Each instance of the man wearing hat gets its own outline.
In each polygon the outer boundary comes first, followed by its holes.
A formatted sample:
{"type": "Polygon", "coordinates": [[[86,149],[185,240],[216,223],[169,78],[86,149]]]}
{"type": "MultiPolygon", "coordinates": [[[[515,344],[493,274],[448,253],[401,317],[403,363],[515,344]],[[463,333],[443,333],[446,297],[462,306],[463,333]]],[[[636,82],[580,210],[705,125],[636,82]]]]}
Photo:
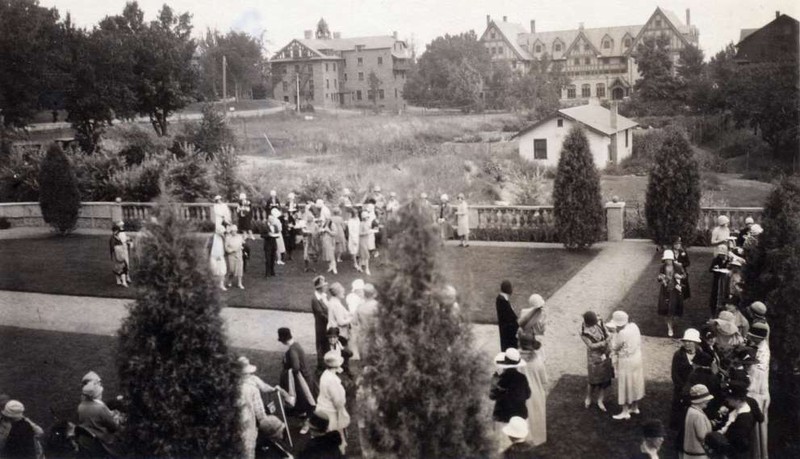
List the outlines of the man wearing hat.
{"type": "Polygon", "coordinates": [[[704,410],[713,397],[707,387],[701,384],[696,384],[691,387],[689,391],[689,400],[690,406],[686,413],[683,425],[683,442],[678,456],[682,459],[698,458],[705,459],[709,459],[702,445],[706,437],[712,430],[712,425],[704,410]]]}
{"type": "Polygon", "coordinates": [[[677,431],[684,420],[685,408],[683,401],[683,394],[686,383],[692,371],[692,363],[697,352],[697,347],[701,342],[699,330],[690,328],[685,330],[684,334],[681,340],[682,346],[674,353],[671,368],[671,376],[673,384],[673,389],[672,408],[670,420],[670,427],[677,431]]]}
{"type": "Polygon", "coordinates": [[[310,426],[311,438],[306,445],[304,449],[297,457],[299,459],[341,459],[345,458],[345,446],[342,438],[338,431],[329,431],[329,421],[325,414],[320,412],[312,415],[309,422],[310,426]]]}
{"type": "Polygon", "coordinates": [[[529,434],[528,423],[523,417],[515,416],[510,419],[508,424],[502,429],[502,433],[507,436],[512,444],[502,452],[502,459],[531,459],[539,457],[534,451],[534,446],[526,440],[529,434]]]}
{"type": "Polygon", "coordinates": [[[324,369],[324,362],[323,358],[327,347],[327,326],[329,317],[327,292],[328,284],[324,276],[316,276],[313,281],[314,289],[315,289],[311,303],[312,312],[314,317],[315,325],[316,348],[317,352],[318,368],[320,371],[324,369]]]}
{"type": "Polygon", "coordinates": [[[497,368],[497,376],[493,381],[490,391],[489,398],[495,401],[495,406],[493,412],[493,418],[497,428],[502,429],[509,422],[512,417],[517,416],[527,419],[528,415],[526,402],[531,395],[531,390],[526,376],[517,369],[524,367],[525,363],[521,358],[520,352],[516,348],[510,347],[502,355],[502,361],[495,361],[497,368]]]}
{"type": "Polygon", "coordinates": [[[656,419],[649,419],[642,423],[642,441],[640,445],[640,452],[631,457],[634,459],[659,459],[659,451],[663,444],[666,434],[664,427],[660,420],[656,419]]]}
{"type": "Polygon", "coordinates": [[[41,450],[40,439],[44,434],[43,429],[24,416],[25,408],[23,404],[16,400],[9,400],[4,403],[0,412],[0,422],[3,428],[0,438],[0,457],[7,458],[33,458],[40,457],[41,450]]]}

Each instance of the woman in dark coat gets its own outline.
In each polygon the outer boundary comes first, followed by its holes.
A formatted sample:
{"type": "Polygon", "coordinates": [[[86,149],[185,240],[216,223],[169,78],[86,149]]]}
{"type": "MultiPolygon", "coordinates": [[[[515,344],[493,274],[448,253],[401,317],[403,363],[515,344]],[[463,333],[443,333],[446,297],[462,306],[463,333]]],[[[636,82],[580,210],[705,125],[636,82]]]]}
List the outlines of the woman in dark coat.
{"type": "Polygon", "coordinates": [[[497,364],[501,372],[492,386],[490,392],[490,399],[495,401],[493,416],[494,422],[508,423],[511,417],[517,416],[527,419],[528,415],[526,401],[532,395],[526,376],[517,369],[525,365],[518,350],[510,347],[505,353],[503,362],[497,364]]]}
{"type": "Polygon", "coordinates": [[[280,378],[280,386],[295,397],[293,408],[293,412],[302,417],[306,417],[306,423],[301,430],[301,434],[307,433],[309,428],[308,419],[313,413],[316,407],[316,399],[318,392],[316,381],[310,377],[305,361],[305,353],[302,347],[294,341],[290,329],[280,327],[278,331],[279,341],[288,347],[283,359],[283,368],[280,378]]]}
{"type": "Polygon", "coordinates": [[[658,276],[658,280],[661,285],[658,302],[658,314],[666,317],[669,338],[673,336],[673,317],[681,317],[683,313],[683,301],[684,299],[682,291],[685,272],[682,266],[674,263],[675,257],[673,250],[665,250],[662,259],[662,265],[658,276]]]}
{"type": "Polygon", "coordinates": [[[683,279],[682,286],[683,299],[685,300],[689,299],[691,295],[690,288],[688,269],[691,264],[688,254],[684,247],[682,245],[682,241],[680,237],[678,237],[673,244],[673,250],[675,257],[674,264],[679,265],[683,268],[686,277],[683,279]]]}
{"type": "Polygon", "coordinates": [[[671,368],[671,377],[673,384],[673,389],[672,408],[670,420],[670,427],[674,430],[679,430],[684,423],[686,410],[688,406],[684,401],[684,390],[687,381],[693,369],[692,363],[698,351],[697,346],[701,343],[700,332],[694,328],[690,328],[685,331],[681,341],[683,346],[674,353],[671,368]]]}

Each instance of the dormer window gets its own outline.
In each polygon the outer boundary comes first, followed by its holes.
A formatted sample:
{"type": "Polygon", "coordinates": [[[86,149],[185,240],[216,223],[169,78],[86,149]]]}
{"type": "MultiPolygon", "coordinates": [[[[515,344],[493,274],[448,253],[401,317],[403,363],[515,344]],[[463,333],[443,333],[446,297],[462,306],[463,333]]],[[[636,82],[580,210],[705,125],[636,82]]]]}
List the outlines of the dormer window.
{"type": "Polygon", "coordinates": [[[587,43],[585,43],[584,46],[584,51],[590,51],[591,48],[589,44],[587,43]]]}
{"type": "Polygon", "coordinates": [[[626,48],[630,48],[632,43],[632,40],[630,38],[626,38],[624,41],[624,45],[626,48]]]}
{"type": "Polygon", "coordinates": [[[662,26],[662,22],[660,18],[659,18],[655,20],[655,25],[656,27],[660,27],[662,26]]]}
{"type": "Polygon", "coordinates": [[[536,45],[535,50],[536,53],[540,53],[541,51],[541,45],[536,45]]]}
{"type": "Polygon", "coordinates": [[[490,34],[490,38],[492,39],[496,39],[496,36],[495,31],[491,31],[490,34]]]}
{"type": "Polygon", "coordinates": [[[611,42],[607,40],[603,42],[603,48],[606,49],[610,49],[611,47],[611,42]]]}
{"type": "Polygon", "coordinates": [[[554,45],[554,51],[557,52],[561,52],[561,45],[562,44],[558,43],[554,45]]]}

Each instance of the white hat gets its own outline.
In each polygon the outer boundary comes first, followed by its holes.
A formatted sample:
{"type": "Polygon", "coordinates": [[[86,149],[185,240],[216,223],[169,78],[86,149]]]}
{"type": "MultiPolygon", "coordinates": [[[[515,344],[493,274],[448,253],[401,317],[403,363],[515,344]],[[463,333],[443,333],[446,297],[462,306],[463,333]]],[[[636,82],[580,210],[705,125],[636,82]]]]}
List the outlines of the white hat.
{"type": "Polygon", "coordinates": [[[505,359],[505,352],[501,352],[497,354],[494,359],[494,363],[499,365],[503,363],[505,359]]]}
{"type": "Polygon", "coordinates": [[[219,195],[215,195],[213,199],[215,202],[223,200],[221,199],[223,198],[219,195]]]}
{"type": "Polygon", "coordinates": [[[16,400],[9,400],[3,408],[1,414],[6,417],[12,419],[17,420],[23,418],[25,409],[23,404],[16,400]]]}
{"type": "Polygon", "coordinates": [[[245,200],[246,198],[246,194],[244,193],[240,193],[239,195],[239,199],[241,200],[245,200]]]}
{"type": "Polygon", "coordinates": [[[381,192],[381,187],[379,185],[375,185],[377,186],[374,186],[373,191],[376,192],[381,192]]]}
{"type": "Polygon", "coordinates": [[[324,201],[321,199],[317,199],[315,203],[316,207],[320,208],[324,206],[324,201]]]}
{"type": "Polygon", "coordinates": [[[281,213],[278,209],[273,207],[270,212],[270,215],[277,218],[278,217],[282,214],[281,213]]]}
{"type": "Polygon", "coordinates": [[[361,279],[357,279],[352,282],[351,287],[352,290],[364,290],[365,284],[365,282],[361,279]]]}
{"type": "Polygon", "coordinates": [[[528,302],[529,306],[533,307],[534,308],[540,308],[544,306],[545,305],[545,301],[541,295],[539,294],[533,294],[529,297],[528,302]]]}
{"type": "Polygon", "coordinates": [[[517,439],[522,439],[527,438],[529,433],[528,422],[524,419],[518,416],[512,416],[507,425],[502,428],[503,433],[509,437],[517,439]]]}
{"type": "Polygon", "coordinates": [[[340,352],[334,351],[328,351],[324,356],[324,362],[327,368],[339,368],[343,365],[344,360],[340,352]]]}
{"type": "Polygon", "coordinates": [[[242,374],[254,374],[258,368],[250,363],[248,358],[244,356],[240,356],[237,360],[237,362],[240,366],[240,370],[242,374]]]}
{"type": "Polygon", "coordinates": [[[745,224],[754,224],[755,222],[753,218],[754,217],[747,217],[745,220],[745,224]]]}
{"type": "Polygon", "coordinates": [[[428,197],[427,193],[424,192],[420,194],[420,198],[423,199],[428,199],[428,197]]]}
{"type": "Polygon", "coordinates": [[[449,196],[446,194],[442,194],[440,198],[443,201],[447,201],[449,200],[449,196]]]}
{"type": "Polygon", "coordinates": [[[756,236],[760,235],[764,231],[762,226],[758,224],[753,224],[750,229],[750,233],[752,236],[756,236]]]}
{"type": "Polygon", "coordinates": [[[289,199],[292,199],[296,197],[295,193],[291,192],[289,192],[287,196],[288,196],[289,199]]]}
{"type": "Polygon", "coordinates": [[[701,343],[700,335],[699,331],[693,328],[689,328],[685,330],[681,341],[686,341],[698,343],[701,343]]]}
{"type": "Polygon", "coordinates": [[[389,196],[392,197],[396,197],[396,192],[393,191],[389,193],[389,196]]]}
{"type": "Polygon", "coordinates": [[[727,224],[731,221],[729,219],[727,216],[721,215],[723,216],[719,216],[717,220],[718,224],[718,225],[722,225],[727,224]]]}
{"type": "Polygon", "coordinates": [[[673,251],[671,250],[664,250],[662,257],[662,261],[669,260],[675,261],[675,256],[673,251]]]}
{"type": "Polygon", "coordinates": [[[612,318],[610,323],[617,327],[621,327],[627,325],[629,318],[628,314],[623,311],[616,311],[612,314],[612,318]]]}
{"type": "Polygon", "coordinates": [[[497,364],[500,368],[515,368],[524,367],[526,364],[521,358],[520,352],[516,348],[510,347],[506,349],[504,354],[504,358],[502,362],[497,364]]]}
{"type": "Polygon", "coordinates": [[[270,193],[271,196],[276,196],[277,193],[276,190],[271,190],[270,193]]]}

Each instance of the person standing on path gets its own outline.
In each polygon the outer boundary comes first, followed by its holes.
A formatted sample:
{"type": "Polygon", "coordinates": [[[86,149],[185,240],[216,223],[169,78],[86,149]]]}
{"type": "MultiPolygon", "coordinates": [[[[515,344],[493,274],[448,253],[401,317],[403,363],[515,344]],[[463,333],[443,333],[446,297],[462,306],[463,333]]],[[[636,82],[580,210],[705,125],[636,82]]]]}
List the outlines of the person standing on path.
{"type": "Polygon", "coordinates": [[[670,427],[674,430],[678,430],[685,419],[686,407],[684,403],[684,392],[689,376],[693,369],[692,362],[697,352],[697,347],[701,342],[699,330],[690,328],[685,331],[681,340],[683,346],[674,353],[671,368],[671,377],[673,384],[673,388],[672,407],[670,421],[670,427]]]}
{"type": "Polygon", "coordinates": [[[673,326],[674,317],[681,317],[683,313],[683,280],[685,277],[685,273],[683,269],[679,264],[674,264],[675,256],[672,250],[664,250],[662,258],[662,265],[657,279],[660,285],[657,311],[659,315],[666,317],[667,331],[668,337],[672,337],[674,333],[673,326]]]}
{"type": "Polygon", "coordinates": [[[324,355],[327,344],[327,327],[329,319],[328,302],[327,294],[328,284],[323,276],[318,276],[313,279],[314,290],[314,296],[311,303],[312,312],[314,317],[317,358],[318,362],[318,369],[324,369],[324,355]]]}
{"type": "Polygon", "coordinates": [[[130,248],[133,244],[127,237],[124,231],[124,222],[120,221],[112,226],[112,235],[109,242],[110,255],[113,263],[113,268],[112,270],[115,275],[117,284],[128,288],[130,281],[130,248]]]}
{"type": "Polygon", "coordinates": [[[601,411],[606,412],[607,410],[604,404],[605,391],[611,384],[613,377],[613,368],[610,356],[610,337],[602,321],[601,322],[593,311],[587,311],[583,316],[583,322],[580,336],[587,348],[587,390],[584,404],[587,409],[595,402],[601,411]]]}
{"type": "Polygon", "coordinates": [[[457,197],[458,203],[456,210],[457,226],[457,234],[460,240],[460,247],[469,247],[469,208],[463,193],[459,193],[457,197]]]}
{"type": "MultiPolygon", "coordinates": [[[[515,348],[508,348],[506,352],[498,355],[495,360],[497,370],[490,389],[489,398],[495,402],[493,417],[498,434],[507,425],[512,417],[518,416],[527,420],[528,412],[526,402],[531,396],[531,391],[526,375],[517,370],[523,368],[526,364],[521,358],[520,352],[515,348]]],[[[508,445],[507,438],[501,434],[501,451],[508,445]]]]}
{"type": "Polygon", "coordinates": [[[728,241],[730,237],[729,220],[727,216],[722,215],[717,218],[717,226],[712,230],[711,241],[710,245],[714,247],[714,257],[711,264],[710,270],[713,274],[713,280],[709,302],[709,306],[711,317],[715,317],[718,311],[722,281],[725,277],[724,273],[718,270],[726,265],[729,250],[728,241]]]}
{"type": "Polygon", "coordinates": [[[227,286],[231,287],[234,280],[236,280],[238,289],[245,289],[242,282],[243,274],[243,252],[244,240],[243,236],[238,233],[238,229],[236,225],[230,225],[229,230],[224,239],[225,254],[229,279],[227,286]]]}
{"type": "Polygon", "coordinates": [[[612,354],[617,358],[618,402],[622,409],[620,413],[612,417],[617,420],[629,420],[632,414],[640,414],[638,403],[645,395],[643,364],[642,359],[640,330],[636,324],[629,322],[628,314],[623,311],[615,311],[612,315],[612,321],[607,325],[612,331],[611,346],[612,354]]]}
{"type": "Polygon", "coordinates": [[[689,400],[691,404],[686,413],[683,423],[683,440],[679,454],[679,459],[709,459],[709,458],[703,446],[705,438],[712,430],[712,424],[704,411],[708,404],[714,397],[706,386],[698,384],[691,387],[689,391],[689,400]]]}
{"type": "Polygon", "coordinates": [[[316,408],[316,397],[318,393],[315,379],[311,378],[306,366],[305,353],[301,345],[293,340],[292,334],[289,328],[281,327],[278,331],[278,340],[288,348],[283,358],[283,368],[280,379],[280,386],[290,394],[294,399],[292,411],[305,420],[304,425],[299,434],[307,434],[309,427],[308,420],[316,408]]]}
{"type": "Polygon", "coordinates": [[[514,291],[511,282],[507,280],[502,280],[500,288],[501,291],[496,299],[496,308],[499,331],[501,351],[505,352],[509,348],[518,348],[517,338],[518,324],[518,317],[510,302],[510,297],[514,291]]]}
{"type": "Polygon", "coordinates": [[[539,353],[542,344],[533,336],[529,335],[521,335],[519,339],[521,359],[526,363],[524,370],[529,386],[531,394],[526,403],[530,436],[532,444],[537,446],[547,442],[546,415],[546,401],[549,382],[544,362],[539,353]]]}

